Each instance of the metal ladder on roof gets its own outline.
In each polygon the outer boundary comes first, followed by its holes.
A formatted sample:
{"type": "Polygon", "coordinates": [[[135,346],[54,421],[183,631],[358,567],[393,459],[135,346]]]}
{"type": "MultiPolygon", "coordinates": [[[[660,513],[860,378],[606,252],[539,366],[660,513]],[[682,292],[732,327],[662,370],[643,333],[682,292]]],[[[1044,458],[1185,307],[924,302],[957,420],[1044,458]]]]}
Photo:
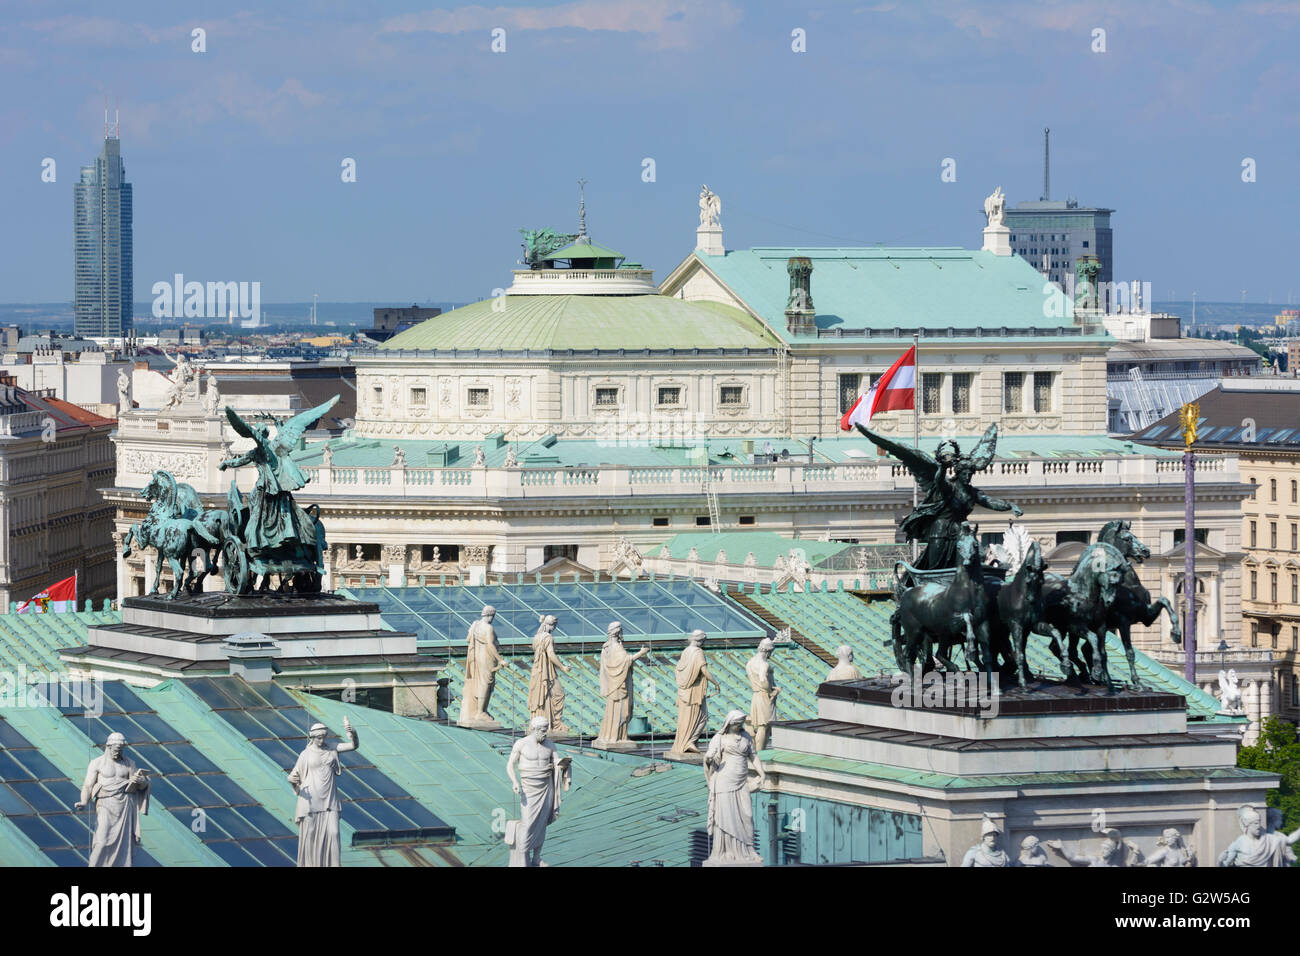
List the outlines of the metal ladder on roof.
{"type": "Polygon", "coordinates": [[[712,472],[710,467],[706,465],[705,470],[704,490],[707,500],[711,531],[718,534],[721,530],[719,501],[712,480],[712,472]]]}

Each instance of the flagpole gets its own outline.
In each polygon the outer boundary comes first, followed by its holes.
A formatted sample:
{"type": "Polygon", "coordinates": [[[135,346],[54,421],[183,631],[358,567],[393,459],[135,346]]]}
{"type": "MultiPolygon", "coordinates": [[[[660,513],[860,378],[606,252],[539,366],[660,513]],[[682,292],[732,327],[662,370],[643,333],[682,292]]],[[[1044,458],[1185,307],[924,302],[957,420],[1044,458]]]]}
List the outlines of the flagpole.
{"type": "MultiPolygon", "coordinates": [[[[919,348],[919,331],[913,335],[914,369],[913,398],[914,416],[914,445],[919,451],[919,417],[921,410],[918,393],[920,381],[919,348]]],[[[913,512],[917,508],[919,501],[919,488],[918,484],[914,478],[913,485],[913,512]]],[[[915,564],[919,554],[919,539],[912,539],[912,560],[915,564]]]]}

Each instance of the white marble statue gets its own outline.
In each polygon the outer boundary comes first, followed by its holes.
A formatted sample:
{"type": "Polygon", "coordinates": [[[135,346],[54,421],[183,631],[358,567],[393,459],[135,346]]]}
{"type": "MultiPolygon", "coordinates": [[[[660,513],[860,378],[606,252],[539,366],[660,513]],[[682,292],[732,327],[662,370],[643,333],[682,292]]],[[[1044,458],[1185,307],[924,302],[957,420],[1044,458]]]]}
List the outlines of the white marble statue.
{"type": "Polygon", "coordinates": [[[479,467],[485,466],[486,462],[485,453],[482,445],[475,446],[474,461],[474,466],[479,467]]]}
{"type": "Polygon", "coordinates": [[[514,445],[511,445],[508,449],[504,461],[504,467],[510,468],[511,467],[518,467],[518,460],[516,451],[514,445]]]}
{"type": "Polygon", "coordinates": [[[132,384],[130,376],[125,368],[119,368],[117,382],[119,417],[132,409],[132,400],[131,396],[132,384]]]}
{"type": "Polygon", "coordinates": [[[1164,830],[1161,837],[1157,839],[1157,848],[1145,861],[1144,865],[1148,867],[1192,867],[1196,865],[1194,852],[1189,849],[1179,830],[1171,827],[1164,830]]]}
{"type": "Polygon", "coordinates": [[[762,865],[762,859],[754,850],[754,830],[751,793],[763,786],[765,778],[753,738],[744,728],[747,715],[737,709],[727,713],[722,729],[710,740],[703,763],[708,790],[707,830],[710,843],[710,853],[703,866],[762,865]]]}
{"type": "Polygon", "coordinates": [[[688,642],[675,668],[678,714],[674,742],[668,753],[669,758],[683,759],[687,754],[700,754],[696,742],[705,731],[708,717],[707,701],[709,684],[720,690],[720,686],[708,669],[702,645],[707,635],[701,630],[694,630],[688,638],[688,642]]]}
{"type": "Polygon", "coordinates": [[[168,377],[170,383],[165,393],[161,410],[167,410],[178,407],[184,403],[190,396],[190,384],[195,381],[195,371],[186,354],[181,351],[177,359],[173,359],[165,353],[162,354],[175,366],[168,377]]]}
{"type": "Polygon", "coordinates": [[[507,764],[507,773],[514,792],[520,799],[520,819],[507,822],[505,840],[511,850],[509,867],[534,867],[547,865],[539,858],[548,826],[558,818],[562,794],[571,785],[571,757],[560,757],[554,744],[547,739],[549,724],[544,716],[532,718],[529,733],[513,745],[507,764]]]}
{"type": "Polygon", "coordinates": [[[113,732],[108,737],[103,754],[90,761],[79,799],[74,808],[79,811],[94,801],[96,813],[96,825],[92,841],[89,863],[90,867],[129,867],[133,865],[133,849],[140,841],[140,816],[148,813],[149,797],[148,770],[137,768],[131,759],[124,756],[125,738],[121,733],[113,732]]]}
{"type": "Polygon", "coordinates": [[[836,652],[838,663],[827,675],[826,681],[859,680],[864,676],[854,664],[854,654],[852,648],[846,645],[841,645],[836,652]]]}
{"type": "Polygon", "coordinates": [[[465,666],[465,680],[458,726],[468,727],[492,727],[499,726],[488,710],[496,679],[496,673],[505,663],[500,653],[492,624],[496,611],[494,607],[488,605],[483,607],[480,619],[472,624],[467,635],[467,650],[465,666]]]}
{"type": "Polygon", "coordinates": [[[986,550],[986,563],[994,564],[1007,570],[1007,579],[1010,580],[1017,572],[1028,554],[1033,538],[1025,525],[1009,522],[1008,530],[1004,533],[1002,542],[989,545],[986,550]]]}
{"type": "Polygon", "coordinates": [[[207,375],[207,387],[204,395],[205,405],[205,411],[209,417],[216,417],[220,415],[220,404],[221,398],[216,378],[210,371],[207,375]]]}
{"type": "Polygon", "coordinates": [[[760,643],[755,654],[746,664],[746,672],[752,691],[751,707],[747,727],[751,732],[758,750],[765,749],[780,689],[775,686],[773,666],[770,659],[774,644],[770,639],[764,638],[760,643]]]}
{"type": "Polygon", "coordinates": [[[299,839],[297,865],[301,867],[337,867],[341,865],[341,801],[335,778],[342,773],[338,754],[359,750],[358,735],[348,719],[343,717],[344,734],[349,740],[337,745],[326,744],[328,729],[318,722],[310,728],[308,745],[300,754],[288,780],[297,797],[294,821],[299,827],[299,839]]]}
{"type": "Polygon", "coordinates": [[[700,215],[700,226],[720,225],[721,202],[720,198],[705,185],[702,185],[699,201],[700,215]]]}
{"type": "Polygon", "coordinates": [[[1219,687],[1218,695],[1222,714],[1239,715],[1245,713],[1239,680],[1234,669],[1221,670],[1218,677],[1219,687]]]}
{"type": "Polygon", "coordinates": [[[989,227],[1003,226],[1005,222],[1005,196],[999,185],[993,194],[987,197],[984,204],[984,208],[988,222],[989,227]]]}
{"type": "Polygon", "coordinates": [[[1268,821],[1270,825],[1266,830],[1265,819],[1253,805],[1244,805],[1238,809],[1238,819],[1242,834],[1220,856],[1217,862],[1218,867],[1279,867],[1290,866],[1297,858],[1292,846],[1300,837],[1300,830],[1288,834],[1280,830],[1281,813],[1273,808],[1268,809],[1268,821]]]}
{"type": "Polygon", "coordinates": [[[565,694],[557,676],[560,671],[567,673],[572,669],[560,660],[555,650],[553,633],[558,621],[554,615],[545,615],[540,618],[539,628],[532,640],[533,658],[527,704],[532,719],[545,718],[549,729],[558,735],[568,735],[569,729],[563,724],[563,714],[565,694]]]}
{"type": "Polygon", "coordinates": [[[1022,839],[1019,856],[1013,865],[1019,867],[1048,867],[1052,866],[1041,843],[1037,837],[1031,834],[1022,839]]]}
{"type": "Polygon", "coordinates": [[[1077,867],[1125,867],[1142,865],[1142,853],[1136,844],[1123,839],[1119,829],[1110,828],[1101,832],[1104,838],[1099,848],[1098,855],[1074,854],[1065,849],[1059,840],[1048,841],[1046,845],[1070,864],[1077,867]]]}
{"type": "Polygon", "coordinates": [[[322,466],[326,468],[331,468],[333,461],[333,452],[332,447],[328,442],[326,442],[322,451],[322,466]]]}
{"type": "Polygon", "coordinates": [[[407,467],[406,452],[401,446],[396,446],[394,452],[394,458],[391,467],[394,468],[403,469],[407,467]]]}
{"type": "Polygon", "coordinates": [[[622,628],[620,622],[611,622],[607,628],[607,639],[602,648],[599,667],[599,690],[605,702],[605,710],[599,735],[592,743],[593,747],[601,749],[629,749],[634,746],[627,734],[627,725],[632,715],[633,671],[635,662],[649,653],[648,647],[643,647],[634,654],[629,654],[623,644],[622,628]]]}
{"type": "Polygon", "coordinates": [[[1000,846],[1002,833],[995,821],[985,813],[981,828],[981,842],[967,850],[961,863],[961,867],[1006,867],[1011,864],[1008,855],[1000,846]]]}

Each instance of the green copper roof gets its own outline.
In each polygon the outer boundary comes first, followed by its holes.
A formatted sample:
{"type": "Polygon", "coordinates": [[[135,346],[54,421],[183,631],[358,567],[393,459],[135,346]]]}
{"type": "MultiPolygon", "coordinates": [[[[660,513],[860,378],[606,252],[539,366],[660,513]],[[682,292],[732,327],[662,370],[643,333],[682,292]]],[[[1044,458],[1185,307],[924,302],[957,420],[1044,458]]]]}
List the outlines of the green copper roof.
{"type": "Polygon", "coordinates": [[[623,254],[607,248],[593,242],[576,242],[564,248],[543,257],[544,260],[591,259],[625,259],[623,254]]]}
{"type": "Polygon", "coordinates": [[[576,350],[705,349],[729,348],[774,349],[781,342],[739,309],[715,303],[693,303],[666,296],[649,294],[624,296],[514,295],[485,300],[436,316],[387,340],[380,350],[495,349],[576,350]]]}
{"type": "Polygon", "coordinates": [[[725,551],[728,563],[742,564],[751,551],[759,567],[770,568],[778,556],[785,556],[793,549],[803,550],[807,560],[815,566],[828,557],[857,546],[846,543],[791,538],[772,532],[750,531],[746,532],[701,533],[683,533],[675,535],[662,545],[645,553],[647,557],[660,556],[666,548],[672,559],[685,559],[693,547],[697,550],[700,560],[706,562],[714,561],[719,551],[725,551]]]}
{"type": "Polygon", "coordinates": [[[808,336],[788,336],[784,314],[790,290],[787,260],[795,255],[812,259],[811,293],[819,329],[984,327],[1010,330],[1072,326],[1072,308],[1066,296],[1054,285],[1045,292],[1046,279],[1022,258],[956,248],[759,248],[708,255],[698,251],[693,254],[744,302],[783,336],[796,340],[814,340],[808,336]]]}

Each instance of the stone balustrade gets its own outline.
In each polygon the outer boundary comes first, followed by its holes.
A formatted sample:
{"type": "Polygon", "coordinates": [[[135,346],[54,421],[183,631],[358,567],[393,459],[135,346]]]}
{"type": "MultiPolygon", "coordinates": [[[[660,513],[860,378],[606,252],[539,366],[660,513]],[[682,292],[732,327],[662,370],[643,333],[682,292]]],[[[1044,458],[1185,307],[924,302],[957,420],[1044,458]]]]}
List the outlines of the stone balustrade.
{"type": "MultiPolygon", "coordinates": [[[[629,497],[698,494],[706,483],[718,494],[770,494],[911,491],[912,479],[905,467],[890,460],[863,462],[813,463],[788,461],[761,465],[669,466],[650,467],[618,465],[563,467],[307,467],[314,496],[378,494],[419,497],[507,498],[570,497],[588,495],[629,497]]],[[[1146,456],[1100,458],[997,460],[980,484],[1002,490],[1034,488],[1152,486],[1181,487],[1184,480],[1182,459],[1146,456]]],[[[1195,460],[1196,474],[1206,480],[1227,483],[1240,482],[1236,458],[1221,456],[1198,456],[1195,460]]]]}

